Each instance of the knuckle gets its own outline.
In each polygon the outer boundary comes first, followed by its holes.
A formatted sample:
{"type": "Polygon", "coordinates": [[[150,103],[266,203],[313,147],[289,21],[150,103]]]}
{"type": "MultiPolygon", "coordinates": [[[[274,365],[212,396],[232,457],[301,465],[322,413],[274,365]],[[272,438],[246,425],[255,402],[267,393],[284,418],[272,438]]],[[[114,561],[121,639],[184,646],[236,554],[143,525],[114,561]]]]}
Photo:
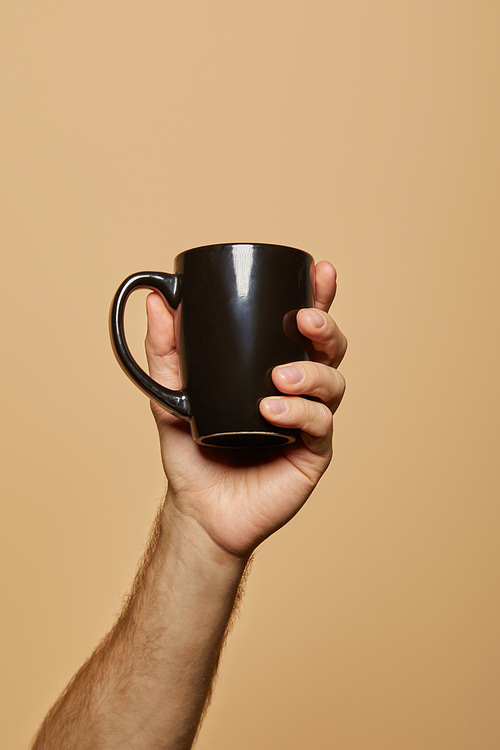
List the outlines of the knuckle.
{"type": "Polygon", "coordinates": [[[333,425],[333,415],[329,407],[325,404],[321,404],[322,408],[322,412],[324,428],[324,433],[328,432],[333,425]]]}
{"type": "Polygon", "coordinates": [[[335,320],[329,315],[327,315],[327,324],[325,332],[325,338],[331,339],[336,337],[339,333],[339,329],[337,324],[335,320]]]}
{"type": "Polygon", "coordinates": [[[332,391],[337,391],[337,371],[326,364],[318,363],[314,363],[311,369],[311,375],[307,390],[308,395],[318,398],[322,401],[327,403],[331,399],[332,391]]]}
{"type": "Polygon", "coordinates": [[[323,313],[326,320],[326,325],[318,330],[318,341],[323,342],[329,341],[336,336],[338,329],[336,322],[333,319],[328,313],[323,313]]]}
{"type": "Polygon", "coordinates": [[[319,437],[328,433],[332,425],[333,416],[330,410],[325,404],[316,402],[304,401],[305,405],[305,417],[303,429],[310,434],[319,437]]]}
{"type": "Polygon", "coordinates": [[[335,370],[338,385],[337,386],[339,393],[339,395],[343,396],[345,392],[346,388],[346,380],[342,373],[341,373],[337,370],[335,370]]]}
{"type": "Polygon", "coordinates": [[[343,339],[341,350],[342,354],[342,358],[344,357],[347,351],[348,347],[348,341],[347,337],[343,334],[342,333],[343,339]]]}
{"type": "Polygon", "coordinates": [[[324,404],[320,404],[320,417],[318,420],[318,436],[327,434],[331,428],[333,421],[333,417],[332,413],[328,407],[324,404]]]}
{"type": "Polygon", "coordinates": [[[305,378],[301,385],[302,385],[302,390],[313,395],[315,390],[321,385],[321,375],[319,365],[313,361],[309,361],[304,363],[305,378]]]}

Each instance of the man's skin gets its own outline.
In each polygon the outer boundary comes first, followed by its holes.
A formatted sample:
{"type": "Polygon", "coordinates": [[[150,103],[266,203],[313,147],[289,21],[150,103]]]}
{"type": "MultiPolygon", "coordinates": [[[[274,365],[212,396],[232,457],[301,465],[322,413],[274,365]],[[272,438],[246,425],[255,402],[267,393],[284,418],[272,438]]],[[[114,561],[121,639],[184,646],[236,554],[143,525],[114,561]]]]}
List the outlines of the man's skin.
{"type": "MultiPolygon", "coordinates": [[[[126,604],[114,627],[71,681],[45,719],[32,746],[32,750],[186,750],[192,747],[211,689],[221,649],[239,593],[249,559],[257,546],[296,514],[308,498],[332,458],[333,415],[343,396],[346,383],[337,369],[345,353],[348,342],[327,312],[336,293],[336,270],[326,260],[316,264],[315,310],[299,310],[296,325],[313,342],[314,354],[310,361],[298,362],[291,371],[282,366],[273,370],[273,381],[284,396],[265,398],[260,405],[261,414],[271,423],[301,429],[301,440],[282,448],[236,451],[200,447],[192,441],[189,425],[151,403],[159,433],[163,464],[168,482],[167,495],[157,517],[143,561],[126,604]],[[304,394],[317,400],[303,399],[304,394]]],[[[159,295],[153,292],[147,298],[148,327],[146,351],[151,377],[174,390],[180,387],[172,317],[159,295]]]]}

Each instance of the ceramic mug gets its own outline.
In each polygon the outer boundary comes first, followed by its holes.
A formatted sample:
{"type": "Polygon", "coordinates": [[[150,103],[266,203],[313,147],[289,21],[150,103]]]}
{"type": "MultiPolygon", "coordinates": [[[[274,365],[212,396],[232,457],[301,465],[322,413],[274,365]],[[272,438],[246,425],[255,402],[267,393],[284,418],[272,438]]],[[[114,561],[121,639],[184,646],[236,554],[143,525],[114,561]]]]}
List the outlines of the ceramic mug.
{"type": "Polygon", "coordinates": [[[265,397],[279,394],[271,379],[271,371],[275,366],[289,362],[308,359],[308,340],[299,333],[295,322],[297,310],[314,306],[312,279],[314,264],[312,256],[299,249],[263,243],[231,243],[203,246],[180,253],[175,259],[175,273],[153,272],[134,273],[122,282],[113,299],[110,315],[110,334],[114,352],[124,371],[144,393],[172,414],[189,422],[193,439],[204,446],[240,448],[281,446],[294,442],[297,430],[272,426],[259,412],[259,402],[265,397]],[[179,353],[181,390],[171,390],[154,381],[135,361],[126,342],[124,327],[124,312],[127,299],[132,291],[139,288],[148,288],[160,293],[174,317],[176,344],[179,353]]]}

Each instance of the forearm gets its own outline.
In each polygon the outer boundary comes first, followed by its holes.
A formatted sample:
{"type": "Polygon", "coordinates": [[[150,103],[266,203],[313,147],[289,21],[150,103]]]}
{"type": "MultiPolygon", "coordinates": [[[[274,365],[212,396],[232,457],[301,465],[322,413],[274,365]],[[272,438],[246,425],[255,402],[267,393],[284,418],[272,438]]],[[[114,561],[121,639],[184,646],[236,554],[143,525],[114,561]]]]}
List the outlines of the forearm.
{"type": "Polygon", "coordinates": [[[184,750],[191,747],[207,699],[246,562],[219,549],[193,520],[178,518],[168,500],[157,520],[144,562],[136,577],[131,595],[115,626],[75,677],[47,717],[33,745],[33,750],[54,750],[61,747],[70,750],[128,747],[152,750],[184,750]]]}

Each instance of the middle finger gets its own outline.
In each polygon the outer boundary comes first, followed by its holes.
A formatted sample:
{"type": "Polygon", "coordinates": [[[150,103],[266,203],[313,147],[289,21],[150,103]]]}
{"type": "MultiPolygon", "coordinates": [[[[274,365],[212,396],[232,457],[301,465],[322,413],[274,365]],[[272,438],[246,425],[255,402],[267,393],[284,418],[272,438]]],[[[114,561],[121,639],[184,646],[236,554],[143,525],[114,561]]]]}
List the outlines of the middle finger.
{"type": "Polygon", "coordinates": [[[299,310],[297,314],[297,326],[300,332],[307,337],[311,341],[314,352],[314,359],[322,363],[330,365],[334,367],[338,367],[344,357],[347,347],[347,339],[329,314],[320,310],[307,308],[299,310]]]}

